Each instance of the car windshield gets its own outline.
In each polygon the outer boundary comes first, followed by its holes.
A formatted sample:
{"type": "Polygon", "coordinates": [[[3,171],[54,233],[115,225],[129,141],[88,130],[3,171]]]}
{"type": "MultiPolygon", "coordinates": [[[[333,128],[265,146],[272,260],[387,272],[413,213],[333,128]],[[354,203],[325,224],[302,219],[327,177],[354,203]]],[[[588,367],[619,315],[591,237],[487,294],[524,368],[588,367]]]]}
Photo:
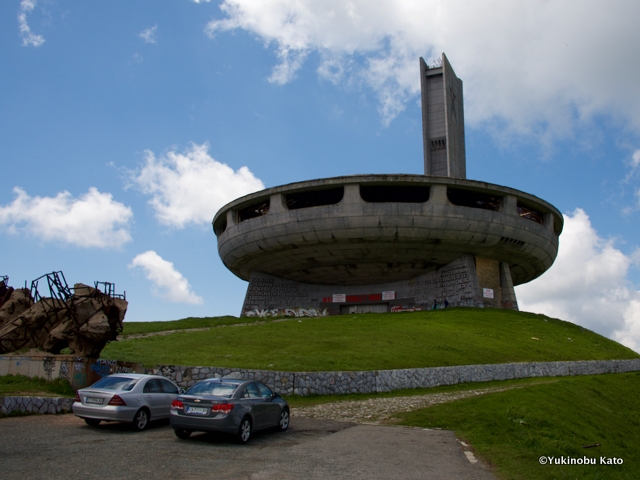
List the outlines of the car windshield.
{"type": "Polygon", "coordinates": [[[102,389],[111,390],[130,391],[135,386],[139,379],[135,378],[125,377],[105,377],[100,380],[91,386],[90,388],[98,388],[102,389]]]}
{"type": "Polygon", "coordinates": [[[193,386],[185,392],[185,395],[206,395],[230,398],[233,394],[237,387],[238,384],[210,382],[203,382],[193,386]]]}

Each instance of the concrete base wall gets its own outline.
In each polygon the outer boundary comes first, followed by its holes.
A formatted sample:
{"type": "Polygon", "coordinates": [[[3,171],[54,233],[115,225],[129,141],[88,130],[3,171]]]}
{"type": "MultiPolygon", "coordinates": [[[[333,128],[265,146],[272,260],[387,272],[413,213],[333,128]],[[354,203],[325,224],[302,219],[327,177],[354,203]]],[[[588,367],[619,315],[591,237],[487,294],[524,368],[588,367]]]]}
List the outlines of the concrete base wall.
{"type": "MultiPolygon", "coordinates": [[[[385,312],[423,310],[445,307],[445,299],[449,307],[462,306],[504,308],[517,309],[511,276],[501,274],[501,265],[498,261],[464,255],[441,268],[411,279],[374,285],[349,285],[339,286],[302,283],[261,273],[252,273],[240,316],[258,316],[263,317],[284,315],[297,316],[324,316],[345,313],[385,312]],[[503,292],[510,294],[503,299],[503,292]]],[[[508,269],[508,265],[503,265],[502,270],[508,269]]]]}
{"type": "Polygon", "coordinates": [[[50,380],[58,378],[67,380],[74,389],[84,388],[94,383],[103,377],[113,373],[143,373],[143,365],[133,363],[99,359],[90,359],[68,355],[44,355],[40,356],[0,355],[0,375],[22,375],[30,377],[38,377],[50,380]]]}

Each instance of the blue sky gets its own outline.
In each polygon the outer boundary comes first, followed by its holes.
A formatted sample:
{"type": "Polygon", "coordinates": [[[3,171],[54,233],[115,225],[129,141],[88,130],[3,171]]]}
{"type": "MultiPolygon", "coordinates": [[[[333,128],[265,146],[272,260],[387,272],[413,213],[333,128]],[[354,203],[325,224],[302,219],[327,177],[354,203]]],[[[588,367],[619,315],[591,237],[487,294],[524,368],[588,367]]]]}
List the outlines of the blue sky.
{"type": "Polygon", "coordinates": [[[570,320],[640,350],[640,28],[640,5],[633,2],[574,1],[487,2],[382,0],[377,2],[325,0],[130,1],[8,0],[0,3],[0,271],[16,288],[50,271],[62,270],[69,282],[112,281],[130,300],[127,321],[166,320],[191,316],[238,315],[247,286],[220,262],[210,221],[221,205],[251,191],[295,181],[357,173],[423,173],[418,57],[433,60],[444,51],[464,84],[468,178],[522,189],[553,203],[566,217],[557,263],[538,280],[516,288],[521,308],[570,320]]]}

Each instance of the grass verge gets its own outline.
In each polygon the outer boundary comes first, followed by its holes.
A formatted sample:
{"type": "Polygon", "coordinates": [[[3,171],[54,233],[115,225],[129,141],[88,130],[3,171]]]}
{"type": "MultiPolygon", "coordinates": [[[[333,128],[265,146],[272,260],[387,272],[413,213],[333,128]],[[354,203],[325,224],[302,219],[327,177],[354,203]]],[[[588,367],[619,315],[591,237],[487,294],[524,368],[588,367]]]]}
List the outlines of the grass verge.
{"type": "Polygon", "coordinates": [[[75,391],[71,386],[68,381],[60,379],[55,379],[50,381],[43,378],[32,378],[21,375],[10,375],[0,376],[0,396],[50,396],[71,397],[75,397],[75,391]]]}
{"type": "MultiPolygon", "coordinates": [[[[391,369],[533,361],[561,361],[636,358],[640,355],[621,345],[574,324],[536,314],[497,309],[452,308],[444,310],[395,314],[366,314],[311,318],[294,318],[279,322],[264,322],[241,326],[228,326],[197,332],[179,332],[168,335],[111,342],[102,352],[102,358],[142,363],[149,367],[157,364],[194,365],[291,371],[326,371],[391,369]]],[[[179,322],[155,322],[165,324],[167,329],[176,329],[176,324],[194,325],[183,320],[179,322]]]]}
{"type": "Polygon", "coordinates": [[[636,479],[640,468],[640,400],[640,373],[629,373],[579,377],[556,378],[552,383],[542,383],[517,389],[470,398],[398,415],[403,425],[454,430],[459,438],[471,444],[479,456],[495,466],[499,477],[508,480],[569,479],[636,479]],[[540,465],[539,457],[595,459],[597,465],[540,465]],[[625,462],[621,465],[601,464],[601,459],[620,458],[625,462]],[[597,443],[599,447],[583,448],[597,443]]]}

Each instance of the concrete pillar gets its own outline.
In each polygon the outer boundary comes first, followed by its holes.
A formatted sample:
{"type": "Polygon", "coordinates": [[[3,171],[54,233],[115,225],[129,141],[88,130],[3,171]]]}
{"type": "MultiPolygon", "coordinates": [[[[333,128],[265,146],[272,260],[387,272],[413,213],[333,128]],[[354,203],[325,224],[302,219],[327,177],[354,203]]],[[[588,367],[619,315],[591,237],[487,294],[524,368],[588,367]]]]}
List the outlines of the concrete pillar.
{"type": "Polygon", "coordinates": [[[237,225],[237,214],[238,213],[231,209],[227,211],[227,229],[231,226],[237,225]]]}
{"type": "Polygon", "coordinates": [[[519,215],[517,208],[517,197],[510,195],[506,195],[508,196],[503,197],[502,205],[501,207],[501,211],[507,214],[514,215],[519,215]]]}
{"type": "Polygon", "coordinates": [[[430,188],[430,195],[428,203],[433,204],[445,205],[449,203],[447,196],[447,185],[432,185],[430,188]]]}
{"type": "Polygon", "coordinates": [[[266,215],[274,214],[285,213],[288,209],[285,204],[285,200],[283,194],[277,193],[270,196],[270,200],[269,209],[266,215]]]}
{"type": "Polygon", "coordinates": [[[500,282],[502,293],[502,308],[506,308],[515,310],[519,310],[509,265],[505,262],[500,262],[500,282]]]}
{"type": "Polygon", "coordinates": [[[484,288],[487,288],[493,290],[493,299],[483,297],[483,302],[486,307],[500,308],[502,296],[500,267],[499,266],[499,261],[477,257],[475,259],[478,282],[481,294],[484,288]]]}
{"type": "Polygon", "coordinates": [[[360,195],[360,188],[359,184],[348,184],[344,186],[344,195],[342,200],[340,203],[346,204],[359,203],[363,202],[360,195]]]}
{"type": "Polygon", "coordinates": [[[544,221],[544,225],[548,230],[553,231],[554,229],[554,218],[553,214],[549,212],[550,213],[545,213],[543,217],[544,221]]]}

